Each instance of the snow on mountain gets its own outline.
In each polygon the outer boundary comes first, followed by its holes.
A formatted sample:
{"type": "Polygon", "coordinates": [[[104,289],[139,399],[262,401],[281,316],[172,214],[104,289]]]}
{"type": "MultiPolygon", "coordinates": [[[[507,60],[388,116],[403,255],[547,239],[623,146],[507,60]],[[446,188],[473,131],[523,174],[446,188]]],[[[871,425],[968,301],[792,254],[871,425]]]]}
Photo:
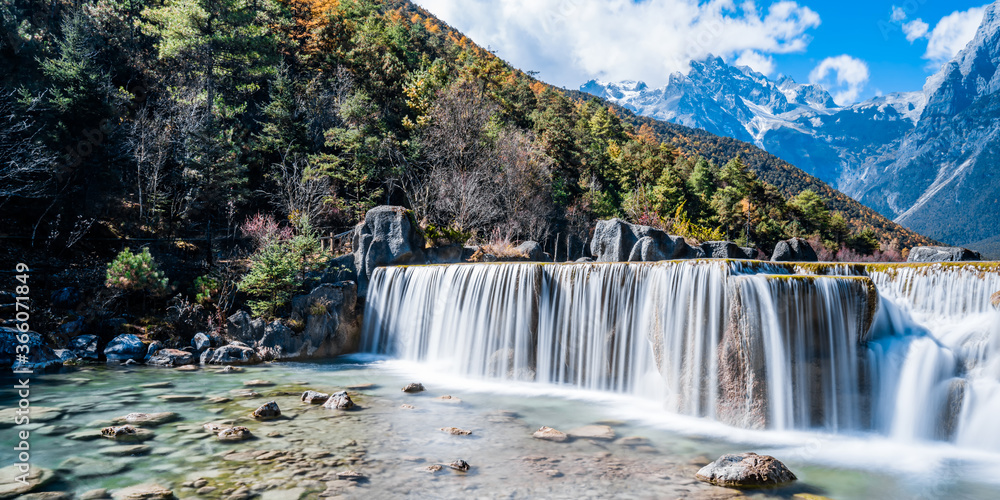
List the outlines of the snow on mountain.
{"type": "Polygon", "coordinates": [[[939,240],[968,246],[1000,257],[1000,177],[997,173],[1000,151],[1000,0],[986,8],[983,21],[971,43],[928,80],[921,91],[889,94],[841,108],[821,86],[797,83],[787,76],[773,81],[747,67],[733,67],[717,57],[692,62],[689,73],[673,73],[664,87],[652,88],[641,82],[589,82],[580,89],[648,116],[751,142],[828,183],[905,226],[939,240]]]}

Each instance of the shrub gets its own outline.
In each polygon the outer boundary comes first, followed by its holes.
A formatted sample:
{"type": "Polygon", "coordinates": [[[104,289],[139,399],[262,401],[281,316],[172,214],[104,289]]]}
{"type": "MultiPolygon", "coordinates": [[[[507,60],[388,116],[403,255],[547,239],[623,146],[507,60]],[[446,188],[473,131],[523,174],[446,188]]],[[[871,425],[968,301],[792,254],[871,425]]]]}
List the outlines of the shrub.
{"type": "Polygon", "coordinates": [[[205,275],[196,278],[194,281],[195,302],[201,305],[205,305],[214,302],[214,298],[218,293],[220,288],[218,280],[209,275],[205,275]]]}
{"type": "Polygon", "coordinates": [[[163,295],[166,291],[168,281],[149,252],[148,248],[144,248],[138,253],[132,253],[130,249],[126,247],[122,252],[118,254],[112,262],[108,264],[106,276],[106,284],[109,288],[118,289],[129,292],[146,292],[155,296],[163,295]]]}
{"type": "Polygon", "coordinates": [[[308,219],[303,217],[295,221],[295,233],[289,230],[282,230],[272,233],[276,237],[259,240],[265,244],[250,257],[250,269],[238,286],[252,298],[248,303],[254,315],[261,317],[273,317],[288,305],[294,293],[304,286],[309,272],[319,270],[325,265],[321,253],[320,242],[308,219]],[[284,237],[288,234],[295,234],[290,237],[284,237]]]}

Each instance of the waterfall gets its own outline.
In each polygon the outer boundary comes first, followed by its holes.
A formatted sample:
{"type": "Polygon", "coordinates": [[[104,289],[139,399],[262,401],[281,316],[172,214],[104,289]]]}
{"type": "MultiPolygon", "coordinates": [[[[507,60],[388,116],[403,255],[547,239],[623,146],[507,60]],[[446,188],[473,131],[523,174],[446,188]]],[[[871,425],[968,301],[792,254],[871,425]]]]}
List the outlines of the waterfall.
{"type": "Polygon", "coordinates": [[[668,412],[712,419],[744,428],[785,429],[821,429],[828,432],[873,431],[901,440],[945,440],[1000,452],[1000,434],[992,430],[992,416],[1000,412],[1000,313],[989,304],[989,296],[1000,288],[1000,268],[989,264],[941,265],[794,264],[715,260],[646,263],[530,264],[467,264],[376,269],[371,279],[363,330],[364,349],[430,365],[439,370],[474,378],[515,380],[626,394],[659,401],[668,412]]]}

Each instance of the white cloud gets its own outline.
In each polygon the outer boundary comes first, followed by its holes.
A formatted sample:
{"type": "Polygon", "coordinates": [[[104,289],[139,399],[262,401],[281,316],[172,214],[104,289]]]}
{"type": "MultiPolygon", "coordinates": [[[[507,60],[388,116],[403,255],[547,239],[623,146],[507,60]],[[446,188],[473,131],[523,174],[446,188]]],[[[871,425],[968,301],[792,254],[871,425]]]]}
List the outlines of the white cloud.
{"type": "Polygon", "coordinates": [[[752,69],[766,76],[770,76],[775,71],[775,64],[773,58],[756,51],[746,50],[738,57],[734,63],[737,66],[748,66],[752,69]]]}
{"type": "Polygon", "coordinates": [[[894,22],[901,22],[907,18],[907,14],[905,9],[894,5],[892,7],[892,11],[890,19],[894,22]]]}
{"type": "Polygon", "coordinates": [[[974,37],[983,18],[985,7],[980,7],[962,11],[956,11],[940,20],[929,34],[929,40],[927,50],[924,57],[934,63],[939,64],[950,60],[968,44],[974,37]]]}
{"type": "Polygon", "coordinates": [[[768,55],[804,51],[811,39],[805,32],[820,25],[820,17],[816,12],[793,1],[779,1],[761,9],[753,0],[643,0],[609,0],[598,2],[584,0],[415,0],[418,4],[463,32],[479,44],[497,49],[499,55],[521,69],[541,71],[540,78],[557,85],[574,87],[592,78],[610,80],[641,79],[654,86],[664,84],[671,72],[688,70],[690,61],[714,54],[730,59],[752,52],[761,55],[754,61],[762,64],[768,55]]]}
{"type": "Polygon", "coordinates": [[[929,30],[929,25],[918,18],[910,22],[903,24],[902,28],[907,40],[912,43],[917,39],[925,37],[929,30]]]}
{"type": "Polygon", "coordinates": [[[810,83],[821,85],[832,92],[834,100],[840,105],[846,105],[856,102],[861,92],[867,83],[870,77],[868,65],[861,60],[845,54],[839,56],[829,57],[820,62],[809,75],[810,83]]]}

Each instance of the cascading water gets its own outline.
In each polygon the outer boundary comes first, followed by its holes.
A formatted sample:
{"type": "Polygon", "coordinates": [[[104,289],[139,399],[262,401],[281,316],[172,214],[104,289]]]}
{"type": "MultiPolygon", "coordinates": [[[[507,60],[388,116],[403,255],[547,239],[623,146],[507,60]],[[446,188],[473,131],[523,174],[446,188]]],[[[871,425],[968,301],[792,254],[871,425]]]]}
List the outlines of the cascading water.
{"type": "Polygon", "coordinates": [[[652,263],[553,264],[487,264],[376,269],[369,288],[364,327],[365,350],[426,363],[436,369],[467,376],[519,380],[628,394],[660,401],[670,412],[714,419],[739,427],[777,429],[822,429],[830,432],[871,430],[900,439],[951,439],[959,444],[1000,451],[1000,434],[991,428],[993,415],[1000,411],[1000,313],[989,305],[989,295],[1000,289],[1000,268],[988,265],[941,266],[796,265],[729,261],[674,261],[652,263]]]}

